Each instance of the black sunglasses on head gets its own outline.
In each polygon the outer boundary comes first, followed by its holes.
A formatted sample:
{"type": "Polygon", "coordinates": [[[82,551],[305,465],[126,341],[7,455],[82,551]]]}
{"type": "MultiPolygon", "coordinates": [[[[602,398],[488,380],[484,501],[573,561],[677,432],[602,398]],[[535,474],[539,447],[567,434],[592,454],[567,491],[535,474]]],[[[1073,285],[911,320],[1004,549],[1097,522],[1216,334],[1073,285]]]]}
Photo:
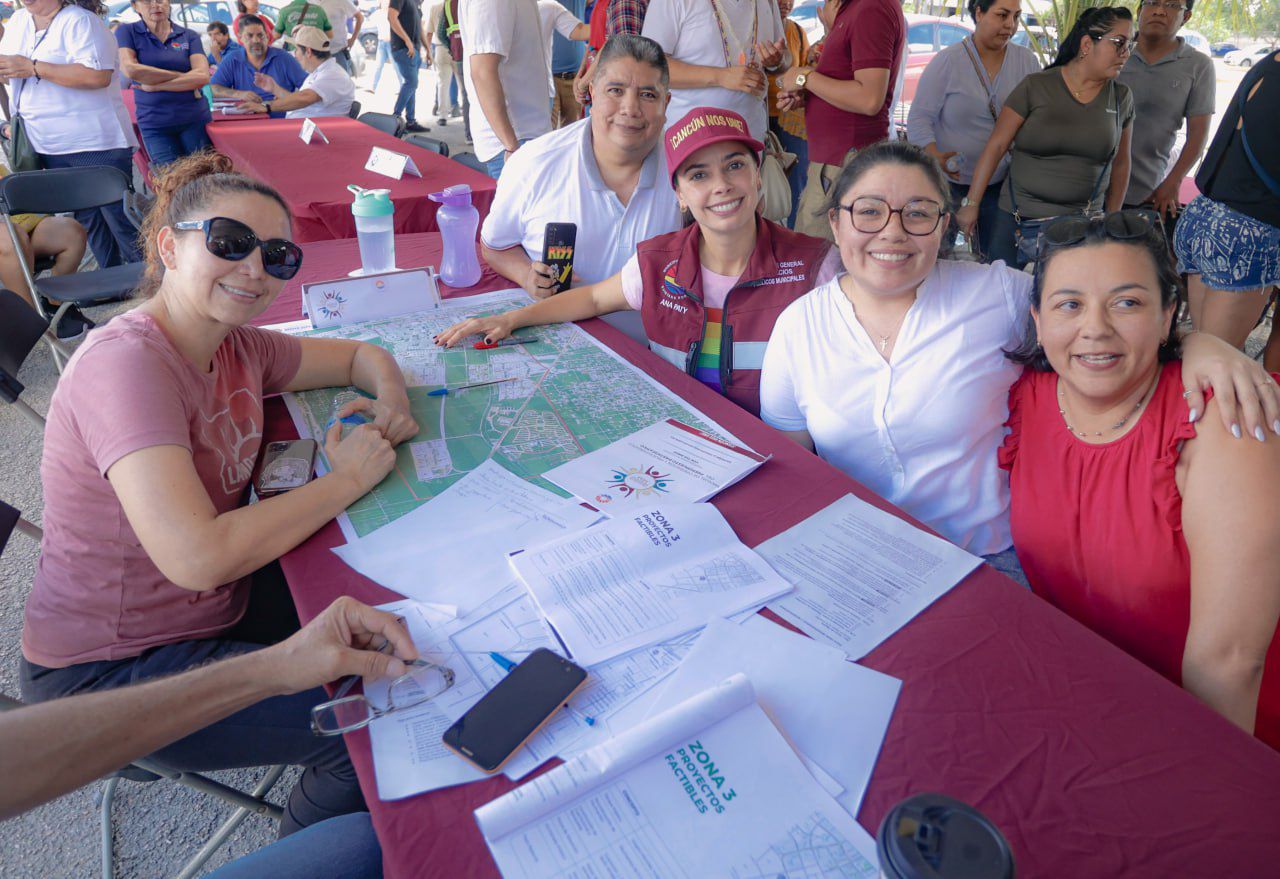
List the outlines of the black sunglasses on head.
{"type": "Polygon", "coordinates": [[[268,275],[283,280],[291,280],[300,269],[303,261],[303,252],[297,244],[286,239],[275,239],[261,240],[245,223],[225,217],[216,217],[204,220],[181,221],[173,225],[173,229],[187,231],[204,231],[207,250],[216,257],[231,261],[241,261],[248,257],[255,248],[261,248],[263,268],[268,275]]]}
{"type": "Polygon", "coordinates": [[[1042,256],[1048,247],[1068,247],[1082,242],[1099,226],[1108,238],[1122,241],[1142,238],[1162,227],[1162,219],[1156,212],[1144,209],[1130,209],[1113,212],[1100,217],[1093,217],[1082,215],[1072,215],[1055,218],[1040,229],[1039,250],[1042,256]]]}

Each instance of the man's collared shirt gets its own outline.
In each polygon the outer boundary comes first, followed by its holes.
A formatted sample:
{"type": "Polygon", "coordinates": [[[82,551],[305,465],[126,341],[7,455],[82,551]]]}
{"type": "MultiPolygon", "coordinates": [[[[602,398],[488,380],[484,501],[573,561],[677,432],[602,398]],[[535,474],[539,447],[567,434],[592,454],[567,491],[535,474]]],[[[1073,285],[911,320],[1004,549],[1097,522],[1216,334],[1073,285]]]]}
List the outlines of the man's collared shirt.
{"type": "Polygon", "coordinates": [[[1130,180],[1124,203],[1133,205],[1143,203],[1164,179],[1168,171],[1170,157],[1177,133],[1183,126],[1183,119],[1214,113],[1216,84],[1213,62],[1208,56],[1196,50],[1182,38],[1178,38],[1178,47],[1150,65],[1142,56],[1140,48],[1135,49],[1117,78],[1132,91],[1138,124],[1132,127],[1130,180]]]}
{"type": "MultiPolygon", "coordinates": [[[[260,72],[270,76],[279,84],[292,92],[301,87],[307,76],[300,64],[291,54],[275,47],[269,47],[260,68],[255,69],[249,59],[247,51],[226,56],[212,78],[212,84],[227,88],[256,93],[266,102],[274,98],[273,94],[255,86],[253,80],[255,73],[260,72]]],[[[274,112],[270,114],[273,118],[281,118],[285,114],[274,112]]]]}
{"type": "MultiPolygon", "coordinates": [[[[184,73],[191,72],[191,57],[205,55],[199,33],[171,22],[171,32],[163,42],[141,21],[119,25],[115,34],[118,47],[132,49],[139,64],[164,70],[184,73]]],[[[135,107],[138,123],[141,128],[152,129],[201,124],[211,119],[208,105],[199,89],[177,92],[154,92],[135,90],[135,107]]]]}
{"type": "Polygon", "coordinates": [[[627,205],[603,182],[594,155],[590,118],[547,134],[525,145],[508,160],[480,235],[484,244],[497,251],[521,244],[532,261],[541,261],[547,222],[574,223],[577,229],[573,271],[586,283],[597,283],[619,272],[642,241],[681,228],[681,218],[676,198],[670,184],[660,141],[647,156],[636,187],[627,205]]]}

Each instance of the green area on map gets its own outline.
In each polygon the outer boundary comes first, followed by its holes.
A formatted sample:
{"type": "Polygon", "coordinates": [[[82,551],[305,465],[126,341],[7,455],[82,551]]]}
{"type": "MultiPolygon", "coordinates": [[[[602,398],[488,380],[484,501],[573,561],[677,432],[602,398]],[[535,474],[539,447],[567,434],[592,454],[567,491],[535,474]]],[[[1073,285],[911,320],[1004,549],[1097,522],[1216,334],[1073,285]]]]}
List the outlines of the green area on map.
{"type": "MultiPolygon", "coordinates": [[[[472,338],[452,349],[437,348],[433,335],[465,317],[504,311],[529,301],[519,292],[475,297],[476,303],[454,304],[432,311],[308,334],[370,341],[392,352],[405,375],[412,412],[421,430],[415,438],[398,446],[396,468],[380,485],[346,510],[352,531],[360,538],[433,498],[490,457],[510,471],[560,494],[566,494],[537,476],[583,453],[597,449],[668,417],[724,437],[726,432],[573,324],[524,328],[516,337],[538,339],[530,344],[475,351],[472,338]],[[433,389],[505,378],[513,380],[438,397],[426,396],[433,389]]],[[[332,414],[334,397],[344,389],[333,388],[291,395],[290,407],[302,435],[320,438],[332,414]]]]}

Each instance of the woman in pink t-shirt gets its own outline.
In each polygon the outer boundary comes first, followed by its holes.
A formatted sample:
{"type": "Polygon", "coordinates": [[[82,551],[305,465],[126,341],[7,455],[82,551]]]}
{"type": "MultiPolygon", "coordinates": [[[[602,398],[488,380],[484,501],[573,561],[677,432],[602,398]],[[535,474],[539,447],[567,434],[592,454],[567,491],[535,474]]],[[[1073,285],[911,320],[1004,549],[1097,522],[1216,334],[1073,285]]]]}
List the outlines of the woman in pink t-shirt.
{"type": "MultiPolygon", "coordinates": [[[[416,434],[401,372],[387,351],[361,342],[290,337],[250,326],[299,269],[303,252],[290,241],[291,217],[281,197],[267,185],[232,172],[227,157],[205,153],[176,162],[157,183],[157,200],[143,228],[148,262],[141,305],[92,333],[72,359],[51,403],[42,466],[45,532],[40,563],[26,608],[21,682],[27,699],[42,700],[91,689],[111,688],[243,652],[287,636],[298,622],[274,563],[379,482],[395,464],[393,446],[416,434]],[[286,494],[247,506],[248,485],[263,439],[263,396],[284,391],[353,385],[373,395],[347,407],[364,410],[371,420],[343,438],[336,427],[325,440],[330,473],[286,494]]],[[[195,770],[282,763],[308,766],[288,803],[282,834],[364,804],[342,741],[315,738],[309,730],[309,709],[326,698],[317,690],[273,698],[163,749],[154,759],[173,768],[195,770]]]]}

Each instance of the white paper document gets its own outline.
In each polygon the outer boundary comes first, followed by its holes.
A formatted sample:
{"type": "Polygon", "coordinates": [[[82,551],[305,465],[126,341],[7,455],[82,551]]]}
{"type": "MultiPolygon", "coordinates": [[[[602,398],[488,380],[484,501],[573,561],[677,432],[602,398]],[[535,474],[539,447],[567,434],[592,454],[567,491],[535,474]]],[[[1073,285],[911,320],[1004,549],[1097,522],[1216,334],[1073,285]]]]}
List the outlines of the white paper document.
{"type": "Polygon", "coordinates": [[[755,553],[742,544],[717,509],[707,504],[677,504],[646,508],[511,556],[511,563],[578,664],[589,666],[702,627],[712,617],[730,615],[786,593],[792,588],[755,553]]]}
{"type": "Polygon", "coordinates": [[[542,476],[554,484],[614,515],[653,503],[696,502],[704,501],[747,476],[768,459],[753,451],[726,443],[674,419],[666,419],[547,471],[542,476]]]}
{"type": "Polygon", "coordinates": [[[680,666],[666,681],[610,719],[607,726],[616,735],[645,718],[664,711],[734,674],[743,672],[752,682],[759,703],[819,781],[851,815],[856,815],[872,774],[901,686],[900,680],[849,662],[841,651],[788,630],[764,617],[755,617],[739,625],[723,620],[711,620],[680,666]],[[838,786],[834,792],[821,774],[834,779],[838,786]]]}
{"type": "Polygon", "coordinates": [[[504,588],[512,579],[506,553],[590,526],[601,515],[524,480],[489,459],[428,503],[364,537],[332,550],[350,566],[386,588],[423,601],[456,606],[460,615],[467,615],[504,588]]]}
{"type": "Polygon", "coordinates": [[[710,877],[741,879],[870,879],[878,875],[874,843],[866,832],[820,788],[757,703],[748,679],[738,674],[476,810],[476,820],[505,879],[535,879],[605,877],[612,879],[704,879],[710,877]]]}
{"type": "Polygon", "coordinates": [[[856,661],[866,655],[976,568],[983,560],[849,494],[803,521],[755,548],[782,577],[795,585],[795,592],[769,604],[769,608],[813,637],[836,646],[856,661]]]}

